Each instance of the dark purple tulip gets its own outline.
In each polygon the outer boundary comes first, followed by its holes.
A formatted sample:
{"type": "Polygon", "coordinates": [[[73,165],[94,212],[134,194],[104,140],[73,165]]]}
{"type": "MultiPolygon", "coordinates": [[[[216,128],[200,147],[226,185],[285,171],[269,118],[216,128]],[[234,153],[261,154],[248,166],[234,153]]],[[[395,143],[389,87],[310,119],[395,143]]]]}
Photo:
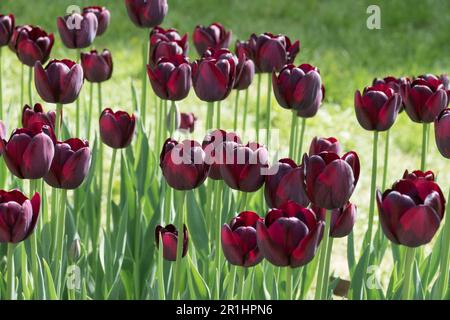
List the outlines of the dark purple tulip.
{"type": "MultiPolygon", "coordinates": [[[[176,261],[177,252],[178,232],[175,226],[170,224],[165,227],[158,225],[155,230],[155,235],[156,245],[159,250],[159,245],[160,237],[162,238],[163,248],[163,256],[165,260],[172,261],[176,261]]],[[[188,248],[188,232],[186,227],[184,224],[183,229],[183,243],[182,258],[186,255],[188,248]]]]}
{"type": "Polygon", "coordinates": [[[81,65],[83,69],[85,78],[90,82],[98,83],[106,81],[110,79],[112,75],[113,67],[113,63],[111,54],[109,50],[104,49],[102,53],[98,53],[97,50],[92,50],[88,53],[81,53],[81,65]]]}
{"type": "Polygon", "coordinates": [[[372,131],[385,131],[390,129],[394,123],[401,108],[401,98],[399,94],[394,92],[392,88],[384,84],[379,84],[374,86],[366,87],[362,93],[358,90],[356,91],[354,100],[356,117],[359,123],[364,129],[372,131]]]}
{"type": "Polygon", "coordinates": [[[77,98],[81,89],[83,82],[83,70],[81,66],[70,60],[65,59],[63,60],[51,60],[44,69],[41,63],[38,61],[34,67],[35,75],[35,82],[36,88],[41,98],[48,103],[57,103],[66,104],[74,102],[77,98]]]}
{"type": "Polygon", "coordinates": [[[279,208],[270,210],[266,215],[264,223],[260,222],[257,223],[257,240],[258,246],[263,255],[268,261],[277,266],[288,266],[295,268],[306,264],[311,261],[314,257],[323,235],[324,222],[317,219],[314,213],[311,209],[305,208],[292,201],[289,201],[279,208]]]}
{"type": "Polygon", "coordinates": [[[214,23],[209,26],[205,27],[201,25],[197,25],[193,33],[193,41],[196,49],[199,55],[201,56],[210,48],[217,50],[224,48],[228,48],[230,44],[232,35],[232,31],[226,31],[224,27],[219,23],[214,23]]]}
{"type": "Polygon", "coordinates": [[[261,73],[270,73],[274,71],[280,71],[287,64],[292,64],[300,50],[300,44],[298,40],[293,44],[287,36],[281,35],[275,35],[271,33],[265,33],[258,36],[254,34],[251,35],[249,40],[244,42],[237,42],[237,48],[242,47],[248,57],[255,62],[256,72],[261,73]]]}
{"type": "Polygon", "coordinates": [[[238,61],[237,57],[228,50],[224,49],[215,50],[210,48],[205,53],[200,60],[195,61],[192,65],[192,76],[194,89],[198,97],[203,101],[212,102],[224,100],[230,93],[234,86],[236,75],[240,72],[237,69],[238,61]]]}
{"type": "Polygon", "coordinates": [[[255,70],[254,62],[246,56],[245,52],[241,49],[237,49],[236,52],[238,59],[237,71],[236,80],[233,89],[240,90],[246,90],[250,86],[253,81],[255,70]]]}
{"type": "Polygon", "coordinates": [[[17,41],[20,33],[23,29],[27,33],[31,31],[33,27],[29,25],[23,25],[21,26],[16,26],[14,29],[12,34],[8,45],[11,51],[17,54],[17,41]]]}
{"type": "Polygon", "coordinates": [[[75,13],[62,17],[57,17],[57,25],[60,36],[63,43],[67,48],[73,49],[77,48],[80,49],[89,47],[93,42],[96,36],[98,28],[98,22],[97,18],[95,14],[91,12],[84,12],[81,14],[75,13]]]}
{"type": "Polygon", "coordinates": [[[45,182],[54,188],[69,189],[75,189],[79,187],[86,177],[89,170],[91,157],[89,146],[87,141],[74,138],[72,138],[65,141],[55,143],[55,155],[49,172],[44,178],[45,182]]]}
{"type": "Polygon", "coordinates": [[[168,57],[176,55],[181,55],[188,56],[188,36],[186,33],[182,38],[176,29],[164,29],[158,26],[151,30],[150,37],[150,44],[149,61],[152,66],[156,64],[160,59],[164,57],[168,57]]]}
{"type": "Polygon", "coordinates": [[[277,76],[275,72],[272,73],[273,88],[275,96],[280,106],[284,108],[296,110],[299,117],[307,118],[315,116],[324,97],[324,89],[319,70],[315,67],[308,64],[303,64],[296,68],[292,63],[284,67],[277,76]]]}
{"type": "Polygon", "coordinates": [[[186,140],[181,143],[169,138],[165,142],[160,157],[160,167],[167,182],[172,188],[179,190],[189,190],[194,189],[201,185],[205,180],[208,173],[209,167],[205,162],[205,154],[200,144],[196,141],[186,140]]]}
{"type": "Polygon", "coordinates": [[[24,106],[22,114],[22,125],[24,128],[31,129],[37,123],[48,126],[53,129],[55,128],[55,121],[56,115],[55,111],[44,112],[42,105],[37,102],[32,109],[28,104],[24,106]]]}
{"type": "Polygon", "coordinates": [[[407,170],[402,179],[394,183],[391,189],[386,190],[383,194],[377,189],[377,201],[381,225],[384,232],[388,239],[397,244],[401,244],[410,247],[417,247],[429,243],[436,233],[444,216],[445,206],[445,199],[439,186],[434,181],[434,174],[430,171],[427,172],[415,171],[409,174],[407,170]]]}
{"type": "Polygon", "coordinates": [[[31,235],[35,228],[39,214],[41,201],[39,193],[35,193],[31,200],[30,200],[18,190],[6,191],[0,189],[0,243],[18,243],[27,239],[31,235]]]}
{"type": "Polygon", "coordinates": [[[127,9],[128,16],[136,26],[143,28],[152,28],[162,23],[168,11],[168,7],[167,0],[125,0],[125,4],[127,9]]]}
{"type": "Polygon", "coordinates": [[[309,150],[309,156],[320,154],[322,152],[330,152],[338,154],[340,153],[340,146],[339,142],[336,138],[332,137],[326,138],[318,137],[314,137],[311,142],[309,150]]]}
{"type": "Polygon", "coordinates": [[[387,86],[392,89],[395,93],[400,93],[400,88],[402,83],[408,81],[408,79],[406,78],[397,78],[393,76],[386,76],[388,77],[380,78],[375,78],[372,83],[372,86],[380,85],[382,84],[387,86]]]}
{"type": "Polygon", "coordinates": [[[98,6],[91,6],[83,8],[83,13],[90,13],[88,12],[95,14],[96,18],[97,18],[98,24],[96,36],[100,36],[105,33],[110,22],[110,13],[108,9],[104,7],[98,6]]]}
{"type": "Polygon", "coordinates": [[[2,47],[8,45],[13,34],[15,26],[15,19],[13,14],[10,14],[6,15],[0,14],[0,47],[2,47]]]}
{"type": "Polygon", "coordinates": [[[427,75],[414,79],[416,80],[406,82],[401,85],[401,95],[405,108],[406,112],[412,121],[420,123],[432,123],[441,111],[447,107],[448,103],[448,98],[446,90],[440,79],[433,75],[427,75]]]}
{"type": "Polygon", "coordinates": [[[54,43],[54,34],[49,34],[39,27],[33,26],[29,26],[27,27],[21,28],[14,40],[15,42],[15,51],[20,61],[24,64],[28,66],[33,67],[37,61],[44,63],[48,60],[54,43]]]}
{"type": "Polygon", "coordinates": [[[131,117],[126,111],[118,111],[114,112],[111,108],[106,108],[102,113],[99,120],[100,136],[103,143],[114,149],[125,148],[129,146],[132,140],[135,128],[135,115],[131,113],[131,117]]]}
{"type": "Polygon", "coordinates": [[[12,174],[22,179],[38,179],[44,177],[49,170],[55,153],[52,138],[53,136],[50,127],[41,125],[43,123],[36,123],[29,129],[22,128],[14,130],[8,142],[2,139],[0,142],[0,151],[8,168],[12,174]]]}
{"type": "Polygon", "coordinates": [[[225,159],[222,159],[224,153],[221,151],[224,147],[224,142],[234,142],[241,145],[241,140],[237,134],[233,132],[227,132],[223,130],[217,129],[206,135],[202,143],[202,147],[205,153],[206,157],[205,156],[206,163],[210,165],[210,169],[208,175],[208,177],[214,180],[223,180],[220,171],[220,165],[225,164],[225,159]]]}
{"type": "Polygon", "coordinates": [[[180,123],[179,128],[180,130],[189,131],[190,133],[194,132],[195,126],[195,122],[197,121],[197,117],[192,113],[183,113],[183,111],[180,115],[180,123]]]}
{"type": "Polygon", "coordinates": [[[191,67],[186,57],[182,55],[175,55],[165,58],[161,58],[155,66],[147,65],[147,73],[154,91],[157,96],[165,100],[177,101],[182,100],[188,96],[191,86],[191,67]]]}
{"type": "Polygon", "coordinates": [[[292,159],[280,159],[278,163],[272,166],[270,173],[266,176],[265,187],[265,199],[269,208],[278,208],[289,200],[294,201],[304,207],[309,206],[309,200],[303,187],[304,171],[303,166],[298,166],[292,159]]]}
{"type": "Polygon", "coordinates": [[[444,109],[439,115],[436,119],[434,123],[435,130],[435,139],[438,149],[442,156],[446,158],[450,158],[450,109],[444,109]]]}
{"type": "Polygon", "coordinates": [[[230,188],[246,192],[254,192],[261,188],[265,180],[265,175],[268,170],[268,152],[266,148],[256,143],[249,143],[245,146],[234,142],[225,142],[218,158],[224,160],[224,163],[219,165],[221,177],[230,188]]]}
{"type": "Polygon", "coordinates": [[[224,224],[221,230],[221,243],[223,252],[229,264],[246,267],[251,267],[256,265],[262,261],[263,257],[257,245],[256,226],[257,222],[263,222],[263,219],[254,212],[246,211],[241,213],[231,220],[230,224],[224,224]]]}
{"type": "MultiPolygon", "coordinates": [[[[342,208],[336,209],[331,210],[331,215],[330,236],[334,238],[341,238],[349,235],[352,230],[356,221],[357,207],[353,204],[349,202],[342,208]]],[[[313,207],[313,211],[316,212],[317,217],[323,221],[325,221],[326,215],[326,211],[325,209],[313,207]]]]}
{"type": "Polygon", "coordinates": [[[328,209],[333,209],[342,208],[349,200],[353,192],[359,178],[360,166],[358,155],[352,151],[347,153],[341,158],[336,153],[328,152],[323,152],[317,155],[307,156],[306,153],[303,159],[303,163],[305,170],[305,178],[304,182],[306,191],[311,202],[318,207],[328,209]]]}

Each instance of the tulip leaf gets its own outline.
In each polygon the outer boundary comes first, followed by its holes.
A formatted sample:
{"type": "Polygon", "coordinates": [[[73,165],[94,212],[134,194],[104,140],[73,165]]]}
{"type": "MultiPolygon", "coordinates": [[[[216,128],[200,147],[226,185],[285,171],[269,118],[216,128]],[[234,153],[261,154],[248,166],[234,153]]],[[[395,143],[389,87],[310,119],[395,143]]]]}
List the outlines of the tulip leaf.
{"type": "Polygon", "coordinates": [[[45,271],[46,283],[46,290],[48,294],[48,298],[51,300],[57,300],[58,298],[56,292],[55,286],[51,272],[49,267],[45,259],[42,259],[42,263],[44,271],[45,271]]]}
{"type": "Polygon", "coordinates": [[[425,294],[421,279],[420,272],[417,261],[414,261],[413,277],[414,289],[413,287],[414,293],[414,300],[422,300],[425,298],[425,294]]]}
{"type": "Polygon", "coordinates": [[[356,262],[355,263],[355,258],[354,239],[354,235],[353,231],[351,231],[347,238],[347,258],[350,276],[350,278],[353,278],[353,275],[356,262]]]}
{"type": "Polygon", "coordinates": [[[370,258],[371,248],[369,244],[363,251],[363,253],[355,268],[350,285],[349,298],[357,300],[362,300],[364,297],[365,281],[367,265],[370,258]]]}
{"type": "Polygon", "coordinates": [[[190,293],[197,297],[199,299],[210,299],[211,295],[210,296],[210,291],[205,281],[200,274],[193,264],[189,255],[187,256],[190,269],[190,272],[186,272],[188,273],[188,278],[190,293]]]}
{"type": "Polygon", "coordinates": [[[187,191],[187,223],[189,232],[196,249],[198,251],[204,255],[208,252],[208,243],[209,245],[208,235],[205,222],[204,217],[202,210],[198,204],[193,191],[187,191]]]}

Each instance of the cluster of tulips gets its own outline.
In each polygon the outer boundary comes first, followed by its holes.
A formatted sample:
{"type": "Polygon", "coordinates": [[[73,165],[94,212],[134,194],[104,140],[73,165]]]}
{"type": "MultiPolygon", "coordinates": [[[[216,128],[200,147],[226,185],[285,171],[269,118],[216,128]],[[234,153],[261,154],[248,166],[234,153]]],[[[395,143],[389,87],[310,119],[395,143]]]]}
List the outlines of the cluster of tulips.
{"type": "MultiPolygon", "coordinates": [[[[186,204],[194,189],[206,191],[205,218],[209,234],[214,240],[211,249],[214,297],[221,298],[223,264],[221,254],[232,265],[233,275],[227,281],[228,298],[243,297],[244,283],[249,277],[246,270],[259,264],[265,259],[274,266],[285,267],[285,299],[297,298],[302,286],[297,285],[293,269],[308,265],[318,254],[317,280],[315,298],[326,299],[332,290],[330,268],[333,239],[350,235],[356,220],[357,208],[350,200],[360,176],[360,164],[357,152],[342,153],[337,138],[314,137],[306,154],[303,149],[306,120],[316,115],[325,97],[325,90],[318,67],[305,63],[297,66],[293,64],[300,50],[300,41],[292,42],[287,36],[268,33],[251,35],[247,41],[237,41],[235,52],[228,50],[233,35],[219,23],[196,27],[193,33],[193,43],[200,58],[191,63],[188,57],[188,37],[171,28],[165,29],[160,26],[168,11],[167,0],[126,0],[125,5],[131,21],[138,27],[151,30],[144,46],[144,65],[140,110],[142,127],[150,123],[146,117],[148,78],[155,94],[153,132],[155,150],[160,150],[159,167],[164,181],[160,185],[159,222],[152,226],[159,250],[156,276],[160,298],[165,298],[170,286],[165,282],[163,260],[174,261],[172,299],[183,297],[183,280],[188,272],[181,261],[188,253],[189,232],[185,219],[191,212],[186,204]],[[288,156],[271,165],[269,159],[272,91],[279,106],[292,111],[288,156]],[[192,112],[179,113],[177,104],[189,95],[192,86],[198,98],[208,104],[205,120],[206,135],[202,143],[192,140],[177,141],[176,130],[194,131],[197,118],[192,112]],[[256,142],[243,143],[238,134],[240,91],[246,91],[242,117],[242,132],[246,132],[250,85],[257,77],[256,114],[256,142]],[[233,132],[221,129],[221,104],[235,89],[233,132]],[[223,225],[223,205],[234,201],[233,211],[239,214],[223,225]],[[261,109],[262,74],[267,74],[267,103],[265,113],[261,109]],[[234,284],[238,271],[240,275],[240,288],[235,290],[234,284]],[[265,140],[259,135],[262,128],[266,130],[265,140]],[[261,211],[250,211],[250,203],[261,211]]],[[[90,103],[87,109],[86,138],[90,138],[93,113],[93,85],[98,83],[98,130],[101,141],[113,149],[107,193],[105,233],[118,230],[113,217],[112,185],[117,150],[127,148],[132,142],[136,125],[136,115],[107,108],[103,110],[101,84],[111,78],[113,66],[110,50],[82,52],[107,30],[110,20],[110,12],[104,7],[86,7],[83,12],[57,18],[57,25],[61,40],[68,49],[77,49],[77,62],[65,59],[48,61],[55,38],[36,25],[15,26],[13,15],[0,15],[0,46],[8,46],[29,69],[29,103],[23,109],[20,129],[14,130],[8,141],[4,139],[4,125],[1,129],[0,152],[9,171],[18,178],[30,180],[31,201],[19,190],[0,191],[0,242],[8,242],[8,298],[14,298],[13,254],[15,245],[30,236],[39,222],[39,213],[45,188],[40,179],[52,187],[52,218],[57,219],[55,248],[62,272],[67,190],[78,189],[92,170],[98,170],[98,193],[102,197],[104,154],[102,143],[91,150],[87,141],[69,136],[70,132],[63,120],[63,104],[77,103],[76,137],[81,135],[79,95],[85,79],[90,83],[90,103]],[[31,85],[33,71],[36,90],[43,101],[56,105],[56,111],[45,112],[41,104],[33,105],[31,85]],[[79,29],[69,26],[74,21],[80,21],[79,29]],[[95,166],[91,164],[91,152],[97,159],[95,166]]],[[[426,171],[426,157],[430,123],[434,122],[437,146],[444,157],[450,158],[450,116],[447,76],[423,75],[412,79],[388,77],[374,80],[373,84],[355,93],[355,109],[357,120],[364,129],[374,132],[372,174],[368,228],[362,250],[370,255],[363,266],[363,277],[367,277],[368,260],[375,259],[382,234],[373,237],[375,202],[378,206],[381,229],[394,246],[404,245],[402,295],[406,300],[412,297],[412,276],[417,247],[431,242],[444,218],[445,199],[432,171],[426,171]],[[408,172],[386,190],[389,142],[387,134],[382,189],[377,191],[377,156],[379,131],[389,131],[402,110],[415,122],[423,124],[423,144],[420,170],[408,172]]],[[[444,297],[448,288],[450,222],[447,217],[437,290],[439,298],[444,297]]],[[[36,238],[32,241],[33,271],[36,266],[36,238]]],[[[22,67],[21,105],[25,102],[22,67]]],[[[138,140],[145,134],[140,127],[138,140]]],[[[102,211],[101,198],[96,210],[102,211]]]]}

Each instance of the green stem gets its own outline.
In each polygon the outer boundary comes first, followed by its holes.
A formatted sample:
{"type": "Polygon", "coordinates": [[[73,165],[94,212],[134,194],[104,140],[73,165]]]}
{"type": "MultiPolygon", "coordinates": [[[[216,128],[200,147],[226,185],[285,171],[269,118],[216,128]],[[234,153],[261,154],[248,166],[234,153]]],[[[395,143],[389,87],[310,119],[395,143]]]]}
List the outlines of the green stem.
{"type": "Polygon", "coordinates": [[[372,239],[373,225],[374,214],[375,204],[376,183],[377,173],[377,164],[378,142],[378,131],[374,131],[373,142],[372,165],[371,187],[370,196],[369,210],[368,229],[368,235],[367,240],[370,244],[372,239]]]}
{"type": "Polygon", "coordinates": [[[57,294],[60,299],[62,298],[62,284],[61,286],[62,281],[63,259],[64,238],[65,234],[65,217],[67,194],[67,190],[63,189],[61,190],[60,207],[59,211],[57,214],[59,219],[58,220],[56,244],[56,255],[59,272],[58,271],[57,284],[57,294]]]}
{"type": "Polygon", "coordinates": [[[293,159],[293,156],[295,148],[295,128],[297,121],[298,118],[295,111],[292,112],[291,122],[291,126],[289,142],[289,158],[293,159]]]}
{"type": "Polygon", "coordinates": [[[239,278],[238,295],[238,300],[243,300],[244,296],[244,291],[245,277],[246,269],[243,267],[238,267],[239,278]]]}
{"type": "Polygon", "coordinates": [[[238,123],[238,111],[239,97],[240,91],[238,90],[236,90],[235,102],[234,109],[234,121],[233,128],[234,132],[236,132],[238,123]]]}
{"type": "Polygon", "coordinates": [[[33,68],[31,67],[29,67],[28,84],[28,95],[30,106],[31,107],[33,107],[33,100],[32,96],[33,96],[32,92],[32,88],[33,72],[33,68]]]}
{"type": "Polygon", "coordinates": [[[221,125],[221,101],[218,101],[217,103],[217,107],[216,124],[216,129],[220,129],[221,125]]]}
{"type": "Polygon", "coordinates": [[[88,115],[88,120],[86,136],[88,141],[90,140],[90,135],[92,122],[93,104],[93,97],[94,85],[91,81],[90,85],[89,90],[90,97],[88,115]]]}
{"type": "Polygon", "coordinates": [[[322,293],[323,300],[328,298],[328,289],[330,278],[329,276],[330,272],[330,266],[331,258],[333,243],[333,237],[330,237],[328,241],[327,252],[325,264],[324,279],[322,293]]]}
{"type": "Polygon", "coordinates": [[[166,137],[167,127],[167,122],[165,118],[167,116],[164,112],[164,101],[163,99],[159,99],[159,107],[157,107],[158,121],[159,125],[157,130],[155,133],[155,137],[157,137],[157,143],[155,144],[158,152],[161,150],[162,140],[164,136],[164,138],[166,137]]]}
{"type": "MultiPolygon", "coordinates": [[[[99,211],[102,212],[102,203],[103,181],[103,155],[104,145],[103,145],[100,140],[98,144],[99,149],[98,158],[98,175],[99,195],[100,195],[99,200],[99,211]]],[[[100,117],[102,110],[103,101],[102,100],[102,88],[101,83],[98,83],[98,117],[100,117]]]]}
{"type": "Polygon", "coordinates": [[[16,298],[15,285],[15,275],[14,256],[14,252],[16,245],[12,243],[8,243],[7,248],[7,293],[6,298],[9,300],[15,300],[16,298]]]}
{"type": "Polygon", "coordinates": [[[386,190],[387,176],[389,160],[389,154],[390,134],[390,130],[387,130],[386,133],[386,137],[384,155],[383,174],[382,186],[382,190],[386,190]]]}
{"type": "Polygon", "coordinates": [[[207,111],[207,119],[206,123],[205,132],[206,132],[211,129],[212,129],[213,125],[214,111],[214,102],[208,102],[207,111]]]}
{"type": "MultiPolygon", "coordinates": [[[[34,286],[34,290],[35,298],[40,298],[37,294],[40,289],[39,287],[38,270],[38,263],[37,258],[38,260],[37,240],[39,227],[39,216],[36,225],[35,229],[31,237],[31,253],[32,271],[34,286]]],[[[36,184],[40,182],[39,180],[30,180],[30,193],[29,195],[31,200],[36,190],[36,184]]]]}
{"type": "Polygon", "coordinates": [[[328,277],[325,274],[325,267],[327,251],[329,238],[331,219],[331,211],[327,209],[326,215],[325,228],[322,243],[320,249],[320,256],[318,273],[317,280],[317,284],[315,294],[315,300],[323,299],[322,290],[323,289],[324,277],[328,277]]]}
{"type": "Polygon", "coordinates": [[[221,181],[214,181],[214,210],[211,212],[214,212],[216,216],[215,237],[215,257],[214,264],[216,272],[216,290],[215,295],[218,300],[220,296],[220,286],[221,264],[220,260],[221,256],[221,230],[222,224],[221,226],[222,214],[221,205],[222,200],[221,193],[221,181]]]}
{"type": "Polygon", "coordinates": [[[247,121],[248,106],[249,90],[245,90],[244,110],[243,119],[243,126],[242,124],[243,132],[241,133],[245,134],[247,121]]]}
{"type": "MultiPolygon", "coordinates": [[[[25,88],[25,65],[23,64],[21,64],[21,89],[20,102],[20,106],[23,107],[24,105],[24,98],[25,92],[24,94],[25,88]]],[[[32,107],[31,105],[30,107],[32,107]]]]}
{"type": "Polygon", "coordinates": [[[147,69],[149,45],[149,41],[147,32],[145,32],[146,39],[143,45],[143,64],[144,70],[143,68],[142,87],[141,105],[142,121],[145,127],[146,121],[146,114],[147,92],[147,69]]]}
{"type": "Polygon", "coordinates": [[[286,269],[286,299],[288,300],[292,300],[292,268],[289,266],[287,266],[286,269]]]}
{"type": "Polygon", "coordinates": [[[2,73],[3,72],[2,65],[2,47],[0,47],[0,119],[3,120],[3,90],[2,73]]]}
{"type": "Polygon", "coordinates": [[[412,272],[414,264],[415,250],[415,248],[406,247],[405,270],[403,287],[402,298],[403,300],[407,300],[411,299],[411,294],[410,296],[411,291],[410,287],[412,279],[412,272]]]}
{"type": "Polygon", "coordinates": [[[268,148],[270,144],[269,142],[270,138],[271,118],[271,104],[272,84],[272,74],[268,72],[267,77],[268,75],[267,91],[267,95],[266,114],[266,144],[268,148]]]}
{"type": "Polygon", "coordinates": [[[173,138],[173,136],[175,131],[178,129],[177,124],[177,110],[176,103],[175,101],[171,101],[171,107],[169,112],[170,126],[170,133],[173,138]]]}
{"type": "Polygon", "coordinates": [[[228,293],[227,298],[229,300],[233,300],[235,288],[236,278],[238,266],[232,265],[231,267],[232,271],[231,282],[231,286],[228,290],[228,293]]]}
{"type": "Polygon", "coordinates": [[[303,147],[304,137],[304,136],[306,125],[306,118],[302,118],[301,124],[300,139],[298,145],[298,158],[300,162],[302,158],[303,147]]]}
{"type": "Polygon", "coordinates": [[[262,78],[261,73],[258,73],[257,78],[257,91],[256,110],[256,121],[255,125],[256,131],[256,141],[259,142],[259,132],[260,126],[259,122],[260,112],[260,108],[261,88],[261,80],[262,78]]]}
{"type": "Polygon", "coordinates": [[[55,132],[57,139],[62,140],[61,132],[62,124],[62,111],[63,105],[59,103],[58,103],[56,107],[57,108],[56,111],[55,128],[55,132]]]}
{"type": "Polygon", "coordinates": [[[115,174],[114,170],[116,159],[117,151],[118,150],[114,148],[112,152],[112,158],[110,166],[109,178],[108,183],[107,206],[106,223],[106,231],[108,234],[111,229],[111,222],[112,202],[112,187],[114,174],[115,174]]]}
{"type": "Polygon", "coordinates": [[[424,171],[425,171],[426,165],[426,158],[428,146],[428,141],[429,125],[428,123],[424,123],[423,125],[422,136],[422,141],[421,160],[421,170],[424,171]]]}
{"type": "MultiPolygon", "coordinates": [[[[442,240],[442,253],[440,257],[441,258],[440,263],[440,273],[438,281],[438,294],[437,299],[445,299],[445,295],[448,289],[449,278],[449,266],[450,244],[450,206],[447,206],[447,210],[445,219],[445,223],[441,232],[443,232],[442,240]]],[[[449,195],[447,199],[450,199],[450,188],[449,191],[449,195]]]]}
{"type": "Polygon", "coordinates": [[[180,294],[181,282],[182,262],[182,256],[184,236],[184,211],[186,195],[186,191],[179,191],[179,195],[178,204],[179,207],[177,211],[177,228],[178,232],[177,245],[177,252],[175,265],[174,276],[174,281],[173,300],[179,299],[180,294]]]}
{"type": "Polygon", "coordinates": [[[158,291],[159,299],[161,300],[165,300],[165,291],[164,276],[163,251],[162,242],[162,238],[160,234],[160,238],[158,240],[161,245],[160,244],[160,249],[158,253],[158,291]]]}

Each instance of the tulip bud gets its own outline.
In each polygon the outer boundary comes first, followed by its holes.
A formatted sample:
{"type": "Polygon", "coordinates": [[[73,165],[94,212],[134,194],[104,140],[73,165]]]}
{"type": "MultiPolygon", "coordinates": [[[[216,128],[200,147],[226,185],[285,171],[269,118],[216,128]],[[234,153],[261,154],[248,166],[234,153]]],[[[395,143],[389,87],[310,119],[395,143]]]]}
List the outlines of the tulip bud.
{"type": "Polygon", "coordinates": [[[162,23],[168,11],[168,7],[167,0],[125,0],[126,9],[129,17],[136,26],[143,28],[152,28],[162,23]]]}
{"type": "Polygon", "coordinates": [[[231,41],[232,33],[231,31],[226,31],[224,27],[219,23],[214,23],[209,26],[205,27],[201,25],[197,25],[193,33],[193,41],[197,51],[201,57],[210,47],[215,50],[219,50],[224,48],[228,48],[231,41]]]}
{"type": "Polygon", "coordinates": [[[323,235],[324,222],[316,219],[314,212],[311,209],[305,208],[290,200],[278,209],[273,209],[268,212],[265,218],[264,222],[257,222],[256,230],[258,247],[263,255],[268,261],[276,266],[288,266],[295,268],[306,264],[311,261],[314,257],[323,235]]]}
{"type": "MultiPolygon", "coordinates": [[[[356,221],[357,208],[353,203],[348,202],[343,208],[335,209],[331,210],[331,215],[330,236],[334,238],[341,238],[349,235],[352,230],[354,225],[356,221]]],[[[326,219],[326,209],[318,208],[313,205],[313,210],[316,214],[318,218],[325,222],[326,219]]]]}
{"type": "Polygon", "coordinates": [[[77,238],[73,240],[69,249],[69,253],[68,255],[72,263],[75,263],[80,259],[81,255],[81,243],[79,238],[77,238]]]}
{"type": "Polygon", "coordinates": [[[110,79],[112,75],[113,67],[113,63],[111,54],[109,50],[104,49],[102,53],[98,53],[97,50],[91,50],[90,53],[81,53],[81,65],[83,69],[85,78],[90,82],[98,83],[103,82],[110,79]]]}
{"type": "Polygon", "coordinates": [[[76,48],[80,49],[89,47],[93,42],[97,33],[98,27],[98,22],[97,18],[95,14],[91,12],[83,12],[82,14],[76,13],[71,14],[64,17],[57,17],[57,25],[60,36],[63,43],[67,48],[74,49],[76,48]]]}
{"type": "Polygon", "coordinates": [[[2,47],[8,45],[13,34],[15,26],[15,19],[13,14],[6,15],[0,14],[0,47],[2,47]]]}
{"type": "Polygon", "coordinates": [[[417,247],[429,243],[436,233],[444,216],[445,208],[445,199],[439,186],[434,180],[434,175],[431,171],[427,172],[417,171],[410,173],[406,171],[402,179],[394,183],[391,189],[386,190],[383,194],[377,189],[377,202],[382,229],[388,239],[397,244],[401,244],[410,247],[417,247]]]}
{"type": "Polygon", "coordinates": [[[27,105],[24,106],[22,114],[22,126],[28,129],[32,128],[37,123],[48,126],[53,129],[55,128],[55,121],[56,115],[55,111],[44,112],[42,105],[36,102],[33,109],[27,105]]]}
{"type": "Polygon", "coordinates": [[[54,34],[47,34],[44,30],[39,27],[29,26],[25,28],[21,28],[14,40],[15,51],[17,56],[22,63],[30,67],[33,67],[37,61],[44,63],[48,60],[54,43],[54,34]]]}
{"type": "Polygon", "coordinates": [[[240,90],[247,90],[253,81],[255,70],[254,62],[246,56],[245,52],[241,49],[237,49],[236,52],[238,59],[237,72],[235,84],[233,89],[240,90]]]}
{"type": "Polygon", "coordinates": [[[197,121],[197,117],[192,113],[183,113],[183,111],[180,115],[180,122],[179,129],[183,131],[189,131],[190,133],[194,132],[195,128],[195,122],[197,121]]]}
{"type": "Polygon", "coordinates": [[[309,156],[316,155],[322,152],[330,152],[338,154],[340,153],[340,147],[339,142],[336,138],[332,137],[326,138],[316,137],[315,136],[311,142],[309,150],[309,156]]]}
{"type": "MultiPolygon", "coordinates": [[[[176,261],[177,253],[178,232],[175,226],[170,224],[165,227],[158,225],[155,230],[155,235],[156,245],[159,250],[160,238],[162,239],[163,249],[163,256],[165,260],[172,261],[176,261]]],[[[183,233],[183,241],[182,258],[187,254],[188,246],[188,230],[184,224],[183,233]]]]}
{"type": "Polygon", "coordinates": [[[35,193],[31,200],[30,200],[18,190],[6,191],[0,189],[0,243],[18,243],[28,238],[34,230],[38,219],[41,201],[39,193],[35,193]]]}
{"type": "Polygon", "coordinates": [[[179,55],[186,56],[188,55],[188,36],[186,33],[182,38],[176,29],[164,29],[158,26],[151,31],[150,36],[150,44],[149,61],[151,66],[156,65],[160,59],[164,57],[169,58],[173,56],[179,55]]]}
{"type": "Polygon", "coordinates": [[[256,265],[262,261],[263,257],[257,245],[256,228],[256,223],[264,221],[254,212],[247,211],[239,213],[239,215],[231,220],[230,224],[224,224],[221,230],[221,243],[223,252],[228,262],[234,265],[246,267],[251,267],[256,265]]]}
{"type": "Polygon", "coordinates": [[[436,119],[434,123],[435,130],[435,139],[437,147],[442,156],[446,158],[450,158],[450,109],[444,109],[439,115],[436,119]]]}
{"type": "Polygon", "coordinates": [[[121,148],[125,148],[129,146],[132,140],[135,128],[135,117],[133,113],[131,116],[125,111],[119,111],[113,112],[111,108],[106,108],[102,113],[100,117],[99,125],[100,129],[100,135],[103,142],[110,147],[117,149],[121,148]]]}
{"type": "Polygon", "coordinates": [[[109,10],[104,7],[96,6],[91,6],[83,8],[83,13],[92,13],[96,16],[98,23],[97,31],[96,36],[100,36],[104,34],[110,22],[110,14],[109,10]]]}

